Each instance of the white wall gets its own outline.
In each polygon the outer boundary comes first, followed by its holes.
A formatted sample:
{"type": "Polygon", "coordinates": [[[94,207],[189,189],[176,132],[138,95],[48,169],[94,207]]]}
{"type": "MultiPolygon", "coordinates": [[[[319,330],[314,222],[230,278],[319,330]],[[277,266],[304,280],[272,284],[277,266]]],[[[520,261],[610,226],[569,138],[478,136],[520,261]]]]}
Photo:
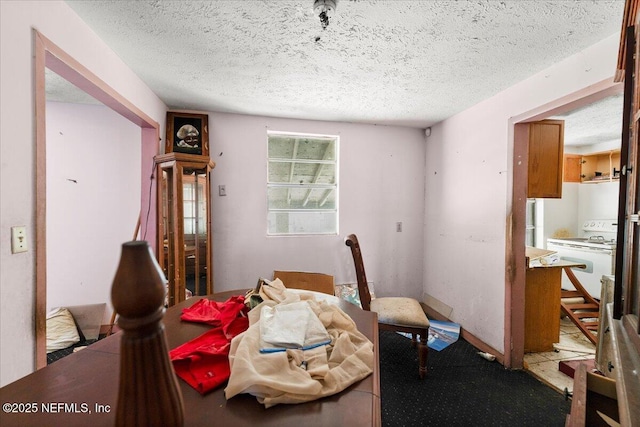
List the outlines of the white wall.
{"type": "Polygon", "coordinates": [[[578,220],[579,214],[579,191],[581,184],[577,183],[563,182],[562,199],[541,199],[544,206],[544,216],[542,224],[544,236],[541,248],[546,248],[546,239],[551,237],[557,232],[568,231],[574,237],[579,236],[580,229],[578,220]]]}
{"type": "MultiPolygon", "coordinates": [[[[590,183],[586,184],[563,182],[562,199],[549,199],[543,200],[544,210],[543,232],[544,236],[544,246],[538,247],[546,247],[546,239],[553,236],[554,232],[560,229],[566,229],[570,231],[572,236],[578,237],[582,235],[582,226],[585,221],[591,219],[617,219],[619,182],[604,183],[590,183]]],[[[620,140],[613,140],[580,147],[565,147],[565,153],[580,154],[591,154],[610,150],[619,149],[621,144],[620,140]]]]}
{"type": "Polygon", "coordinates": [[[35,168],[35,135],[33,71],[33,28],[39,31],[157,122],[163,123],[166,107],[63,1],[0,1],[0,124],[0,263],[0,387],[35,370],[35,328],[34,321],[35,275],[35,168]],[[30,251],[13,255],[10,248],[10,227],[25,224],[30,251]]]}
{"type": "Polygon", "coordinates": [[[102,324],[107,324],[112,312],[110,294],[112,282],[119,260],[122,243],[132,239],[140,209],[141,128],[104,106],[47,102],[46,112],[47,148],[47,312],[53,308],[88,304],[107,303],[102,324]]]}
{"type": "Polygon", "coordinates": [[[547,238],[552,237],[555,232],[561,229],[567,229],[573,237],[583,236],[582,227],[585,221],[591,219],[616,219],[618,210],[619,182],[615,182],[604,182],[595,184],[563,183],[563,194],[561,199],[549,199],[543,200],[544,210],[543,230],[545,247],[547,238]]]}
{"type": "Polygon", "coordinates": [[[427,140],[424,277],[424,293],[453,308],[450,318],[476,336],[499,351],[504,352],[506,244],[506,226],[511,206],[513,166],[513,144],[509,136],[509,119],[613,76],[617,58],[619,35],[615,33],[608,38],[465,111],[432,127],[432,134],[427,140]]]}
{"type": "Polygon", "coordinates": [[[212,209],[215,289],[220,291],[254,286],[260,276],[270,278],[274,269],[312,271],[335,275],[336,283],[356,282],[350,250],[344,243],[345,236],[355,232],[360,240],[368,280],[373,281],[377,295],[402,295],[420,297],[422,290],[422,238],[424,207],[424,134],[422,130],[409,128],[245,116],[229,114],[209,113],[212,159],[217,163],[213,172],[212,209]],[[278,237],[266,235],[267,130],[339,135],[339,236],[278,237]],[[227,196],[219,197],[217,189],[220,184],[225,184],[227,196]],[[403,222],[403,232],[396,232],[396,222],[403,222]]]}
{"type": "Polygon", "coordinates": [[[619,181],[602,183],[592,184],[584,184],[579,187],[579,208],[578,223],[580,227],[586,220],[593,219],[616,219],[618,214],[619,181]]]}

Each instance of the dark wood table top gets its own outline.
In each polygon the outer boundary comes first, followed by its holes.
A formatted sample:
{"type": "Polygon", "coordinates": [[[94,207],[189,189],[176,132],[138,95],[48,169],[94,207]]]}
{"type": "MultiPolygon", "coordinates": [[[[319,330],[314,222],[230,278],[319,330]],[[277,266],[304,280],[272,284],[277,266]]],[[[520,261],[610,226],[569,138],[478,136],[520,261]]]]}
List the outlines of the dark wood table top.
{"type": "MultiPolygon", "coordinates": [[[[0,426],[36,426],[53,425],[98,427],[114,425],[119,377],[120,333],[116,333],[0,389],[0,401],[3,405],[3,410],[0,414],[0,426]]],[[[373,374],[336,395],[297,405],[280,405],[267,409],[258,403],[255,397],[245,394],[226,400],[223,386],[203,396],[182,380],[178,380],[183,395],[186,426],[212,425],[229,426],[340,426],[381,426],[378,327],[376,315],[340,299],[339,306],[355,321],[360,331],[374,343],[375,364],[373,374]]],[[[198,336],[208,330],[210,326],[180,320],[182,309],[193,304],[202,297],[194,297],[168,309],[163,320],[169,348],[174,348],[198,336]]],[[[245,289],[218,293],[206,297],[218,301],[224,301],[234,295],[245,294],[245,289]]]]}

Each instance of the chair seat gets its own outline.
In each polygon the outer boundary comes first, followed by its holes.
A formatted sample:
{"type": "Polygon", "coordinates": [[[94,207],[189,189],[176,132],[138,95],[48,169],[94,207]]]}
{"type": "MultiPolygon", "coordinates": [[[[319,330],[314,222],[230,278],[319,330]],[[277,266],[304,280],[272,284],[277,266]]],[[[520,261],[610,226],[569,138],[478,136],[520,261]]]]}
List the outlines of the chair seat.
{"type": "Polygon", "coordinates": [[[411,298],[399,297],[382,297],[371,300],[371,305],[370,309],[378,314],[378,319],[379,323],[399,325],[411,327],[425,328],[429,328],[429,321],[420,304],[417,300],[411,298]]]}
{"type": "Polygon", "coordinates": [[[349,234],[345,240],[345,244],[350,247],[355,266],[360,300],[363,310],[369,310],[377,313],[379,329],[392,330],[399,332],[410,333],[412,337],[411,341],[413,346],[418,348],[418,357],[419,377],[422,379],[426,377],[428,369],[427,365],[428,353],[428,330],[430,323],[418,300],[404,297],[385,297],[372,299],[367,280],[362,258],[362,254],[358,240],[355,234],[349,234]]]}

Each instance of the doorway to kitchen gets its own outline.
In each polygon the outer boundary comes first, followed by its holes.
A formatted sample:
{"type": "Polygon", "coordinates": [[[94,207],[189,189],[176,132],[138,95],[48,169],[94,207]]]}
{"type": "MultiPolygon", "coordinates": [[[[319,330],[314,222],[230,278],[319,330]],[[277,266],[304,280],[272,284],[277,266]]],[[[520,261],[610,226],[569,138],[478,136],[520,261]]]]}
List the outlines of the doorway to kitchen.
{"type": "MultiPolygon", "coordinates": [[[[552,251],[556,260],[582,264],[571,269],[589,295],[597,300],[608,300],[601,290],[601,278],[614,275],[617,226],[623,98],[621,92],[595,102],[548,118],[564,121],[564,170],[562,182],[562,197],[557,199],[528,199],[526,245],[552,251]]],[[[523,365],[532,374],[558,390],[572,390],[573,384],[571,374],[576,363],[581,360],[594,367],[596,349],[594,333],[583,330],[589,328],[597,332],[599,317],[581,318],[582,314],[574,315],[573,319],[583,326],[582,331],[569,317],[562,313],[559,336],[551,351],[525,353],[523,365]]],[[[575,289],[567,274],[563,270],[561,281],[564,298],[575,289]]],[[[563,298],[565,304],[588,304],[585,296],[571,299],[563,298]]]]}
{"type": "MultiPolygon", "coordinates": [[[[612,79],[606,79],[596,84],[522,114],[511,119],[509,128],[513,138],[513,163],[512,204],[509,222],[509,242],[507,246],[507,272],[505,298],[505,363],[512,368],[520,368],[524,367],[525,327],[525,295],[526,267],[524,262],[527,231],[527,204],[528,162],[528,134],[521,130],[531,122],[562,116],[586,107],[607,98],[619,96],[623,89],[621,84],[614,83],[612,79]]],[[[545,246],[547,235],[553,234],[556,228],[544,223],[555,216],[545,213],[545,209],[540,207],[550,201],[545,198],[535,211],[543,214],[537,219],[537,223],[542,225],[539,230],[534,229],[537,236],[537,245],[545,246]]],[[[577,235],[579,226],[573,227],[577,235]]],[[[620,146],[620,139],[618,135],[618,149],[620,146]]],[[[553,207],[553,201],[549,206],[553,207]]]]}

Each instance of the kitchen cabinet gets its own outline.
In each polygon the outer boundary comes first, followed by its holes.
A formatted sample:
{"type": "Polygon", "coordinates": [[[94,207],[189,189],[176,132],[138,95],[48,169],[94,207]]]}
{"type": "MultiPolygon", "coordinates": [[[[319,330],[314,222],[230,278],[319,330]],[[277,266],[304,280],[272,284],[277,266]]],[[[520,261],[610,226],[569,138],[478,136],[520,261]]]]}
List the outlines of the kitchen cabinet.
{"type": "Polygon", "coordinates": [[[213,293],[210,196],[211,192],[211,172],[215,165],[207,156],[172,152],[167,154],[157,155],[155,159],[158,183],[158,261],[168,282],[167,305],[171,306],[186,299],[187,289],[194,295],[207,295],[213,293]]]}
{"type": "Polygon", "coordinates": [[[525,353],[542,352],[548,352],[553,351],[553,344],[559,342],[560,326],[560,310],[561,284],[562,267],[536,267],[527,269],[526,274],[525,297],[525,353]]]}
{"type": "Polygon", "coordinates": [[[577,154],[564,154],[564,163],[563,182],[593,183],[608,182],[620,179],[620,150],[611,150],[602,152],[594,153],[585,155],[577,154]]]}
{"type": "Polygon", "coordinates": [[[547,352],[553,351],[553,344],[559,342],[560,331],[561,297],[561,282],[564,267],[585,267],[584,264],[562,260],[550,264],[544,261],[547,256],[555,254],[556,252],[527,246],[525,251],[526,259],[525,302],[525,316],[524,353],[547,352]]]}
{"type": "Polygon", "coordinates": [[[564,163],[563,182],[575,182],[579,183],[583,180],[581,179],[582,169],[582,155],[578,154],[564,154],[564,163]]]}
{"type": "Polygon", "coordinates": [[[581,183],[587,183],[610,182],[620,178],[620,150],[610,150],[610,151],[595,153],[582,156],[581,173],[581,183]]]}
{"type": "Polygon", "coordinates": [[[564,121],[558,120],[544,120],[542,121],[529,123],[528,172],[528,185],[527,198],[562,198],[564,131],[564,121]]]}

